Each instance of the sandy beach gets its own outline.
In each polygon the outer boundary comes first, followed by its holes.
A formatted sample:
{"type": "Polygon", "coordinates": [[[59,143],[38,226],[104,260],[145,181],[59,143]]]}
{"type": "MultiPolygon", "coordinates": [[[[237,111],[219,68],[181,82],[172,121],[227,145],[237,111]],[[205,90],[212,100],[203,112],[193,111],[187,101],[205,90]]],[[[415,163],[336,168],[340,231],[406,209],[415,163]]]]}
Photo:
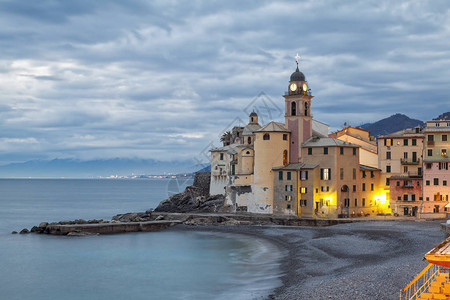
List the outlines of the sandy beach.
{"type": "Polygon", "coordinates": [[[190,226],[182,225],[176,226],[173,230],[218,231],[244,234],[266,239],[278,246],[283,254],[281,265],[283,285],[275,290],[268,299],[352,299],[398,299],[400,290],[404,287],[427,265],[427,261],[422,261],[424,254],[442,241],[446,237],[439,229],[439,222],[395,221],[370,221],[336,225],[328,227],[247,226],[190,226]]]}

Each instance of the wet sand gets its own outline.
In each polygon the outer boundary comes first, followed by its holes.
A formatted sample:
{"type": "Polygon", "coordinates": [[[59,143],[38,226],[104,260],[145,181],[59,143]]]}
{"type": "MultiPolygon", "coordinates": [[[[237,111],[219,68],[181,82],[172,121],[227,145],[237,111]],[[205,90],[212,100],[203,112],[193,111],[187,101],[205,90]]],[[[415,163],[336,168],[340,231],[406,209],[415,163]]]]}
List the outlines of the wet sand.
{"type": "Polygon", "coordinates": [[[270,295],[268,299],[377,299],[398,299],[400,290],[405,287],[428,263],[422,260],[424,254],[442,241],[446,236],[440,231],[439,222],[395,221],[371,221],[337,225],[328,227],[245,226],[176,226],[177,230],[216,231],[239,233],[266,239],[278,246],[283,254],[281,266],[283,286],[279,287],[270,295]]]}

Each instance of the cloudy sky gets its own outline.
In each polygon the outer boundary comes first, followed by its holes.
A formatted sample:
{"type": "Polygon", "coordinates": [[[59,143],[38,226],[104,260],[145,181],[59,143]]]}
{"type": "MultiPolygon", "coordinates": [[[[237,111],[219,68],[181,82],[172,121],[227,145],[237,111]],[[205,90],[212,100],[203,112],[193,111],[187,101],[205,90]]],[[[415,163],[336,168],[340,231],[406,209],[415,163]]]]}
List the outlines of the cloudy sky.
{"type": "Polygon", "coordinates": [[[446,1],[257,1],[82,1],[0,1],[0,164],[38,159],[71,158],[84,160],[110,158],[149,158],[165,160],[191,159],[197,156],[209,145],[218,145],[218,134],[247,118],[248,112],[254,109],[261,113],[263,124],[270,119],[282,121],[283,94],[287,89],[290,74],[295,70],[295,53],[301,56],[300,66],[315,96],[312,107],[314,117],[336,129],[345,122],[356,125],[377,120],[399,112],[425,121],[449,110],[450,74],[450,3],[446,1]]]}

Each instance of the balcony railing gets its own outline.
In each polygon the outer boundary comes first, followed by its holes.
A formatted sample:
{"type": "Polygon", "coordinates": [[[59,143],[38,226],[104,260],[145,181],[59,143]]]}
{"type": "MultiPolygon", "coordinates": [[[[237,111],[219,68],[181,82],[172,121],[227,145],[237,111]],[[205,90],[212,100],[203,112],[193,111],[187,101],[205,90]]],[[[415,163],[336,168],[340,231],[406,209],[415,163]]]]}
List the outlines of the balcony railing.
{"type": "Polygon", "coordinates": [[[406,159],[402,158],[401,160],[401,164],[404,165],[416,165],[420,164],[420,159],[412,160],[414,159],[406,159]]]}

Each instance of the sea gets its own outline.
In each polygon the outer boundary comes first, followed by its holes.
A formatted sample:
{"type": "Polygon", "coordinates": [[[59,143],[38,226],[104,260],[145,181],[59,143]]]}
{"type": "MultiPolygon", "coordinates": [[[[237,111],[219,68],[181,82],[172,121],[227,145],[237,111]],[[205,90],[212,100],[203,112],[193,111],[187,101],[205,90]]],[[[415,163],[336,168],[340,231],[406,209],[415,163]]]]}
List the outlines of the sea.
{"type": "Polygon", "coordinates": [[[281,275],[280,264],[282,256],[277,246],[263,239],[239,234],[218,232],[185,231],[174,228],[156,232],[75,237],[32,234],[10,234],[25,228],[30,228],[44,221],[48,222],[79,219],[109,219],[116,214],[143,211],[157,206],[159,202],[172,194],[183,190],[193,180],[179,179],[0,179],[0,300],[106,299],[264,299],[276,288],[281,285],[281,275]]]}

